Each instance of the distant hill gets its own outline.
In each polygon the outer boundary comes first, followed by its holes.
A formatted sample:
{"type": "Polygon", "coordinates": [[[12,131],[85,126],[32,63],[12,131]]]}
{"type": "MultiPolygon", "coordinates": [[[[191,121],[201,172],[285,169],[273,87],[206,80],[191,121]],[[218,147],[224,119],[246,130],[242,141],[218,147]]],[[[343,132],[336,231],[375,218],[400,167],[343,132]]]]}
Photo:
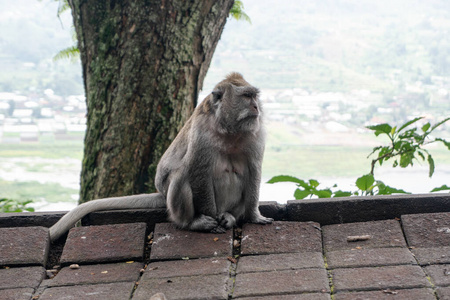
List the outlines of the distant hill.
{"type": "MultiPolygon", "coordinates": [[[[449,102],[450,72],[450,2],[446,0],[378,0],[320,0],[244,0],[245,12],[250,16],[252,23],[229,19],[216,51],[204,84],[204,91],[208,92],[227,73],[233,71],[242,72],[248,80],[263,89],[303,89],[309,92],[338,92],[349,93],[355,90],[367,90],[376,95],[382,105],[402,101],[401,106],[414,102],[413,108],[419,108],[424,111],[437,104],[436,110],[442,110],[442,100],[449,102]]],[[[58,95],[65,96],[84,93],[79,62],[61,61],[53,62],[52,58],[60,50],[73,44],[70,13],[64,13],[60,21],[56,15],[58,2],[49,0],[0,1],[0,92],[24,92],[51,89],[58,95]]]]}
{"type": "Polygon", "coordinates": [[[71,20],[71,13],[64,13],[59,20],[57,14],[58,2],[47,0],[19,0],[15,1],[0,1],[0,92],[13,92],[17,91],[26,94],[31,91],[43,91],[50,88],[58,95],[65,96],[84,93],[81,75],[81,67],[79,63],[72,63],[68,61],[53,62],[53,57],[60,50],[72,45],[71,20]]]}
{"type": "Polygon", "coordinates": [[[274,89],[281,88],[302,88],[311,91],[350,91],[354,89],[366,89],[374,92],[393,93],[415,82],[431,83],[433,76],[450,76],[450,8],[450,2],[445,0],[420,1],[402,0],[383,0],[379,1],[365,0],[356,1],[346,0],[323,0],[319,1],[303,0],[290,1],[244,0],[245,12],[251,17],[252,24],[229,19],[213,60],[204,89],[209,89],[223,74],[233,70],[238,70],[244,73],[248,79],[262,87],[274,89]]]}

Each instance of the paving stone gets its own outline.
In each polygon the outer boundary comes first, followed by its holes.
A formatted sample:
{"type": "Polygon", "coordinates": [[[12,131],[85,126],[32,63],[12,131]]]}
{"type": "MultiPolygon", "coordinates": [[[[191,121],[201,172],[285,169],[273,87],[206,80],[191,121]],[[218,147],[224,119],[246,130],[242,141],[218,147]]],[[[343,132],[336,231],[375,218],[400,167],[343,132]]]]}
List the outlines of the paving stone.
{"type": "Polygon", "coordinates": [[[0,266],[35,265],[40,265],[45,266],[48,254],[50,242],[49,237],[48,228],[40,227],[15,227],[13,228],[0,228],[0,266]]]}
{"type": "Polygon", "coordinates": [[[155,229],[153,237],[153,242],[151,252],[151,260],[179,259],[186,258],[201,258],[227,256],[232,255],[232,231],[230,230],[223,234],[203,233],[177,229],[175,225],[171,223],[160,223],[155,225],[155,229]]]}
{"type": "Polygon", "coordinates": [[[329,292],[329,284],[326,269],[302,269],[300,270],[274,271],[270,272],[244,273],[239,274],[236,276],[235,287],[233,297],[250,297],[267,295],[295,293],[310,293],[314,292],[318,293],[323,292],[329,292]]]}
{"type": "Polygon", "coordinates": [[[338,293],[334,295],[334,300],[392,300],[436,300],[432,289],[422,288],[420,289],[396,289],[398,290],[389,289],[373,291],[355,292],[350,292],[338,293]]]}
{"type": "Polygon", "coordinates": [[[184,260],[166,261],[154,262],[149,264],[143,275],[142,279],[159,278],[176,277],[200,275],[230,274],[229,273],[231,263],[227,258],[223,257],[217,258],[205,258],[184,260]]]}
{"type": "Polygon", "coordinates": [[[44,279],[46,272],[44,268],[39,266],[33,267],[21,267],[16,268],[0,269],[0,289],[21,288],[28,287],[32,288],[36,288],[41,282],[44,279]]]}
{"type": "Polygon", "coordinates": [[[111,262],[129,260],[142,260],[144,252],[146,227],[145,223],[134,223],[130,224],[122,224],[99,226],[76,227],[70,230],[61,258],[61,264],[77,263],[79,264],[88,263],[111,262]]]}
{"type": "Polygon", "coordinates": [[[379,289],[400,289],[430,287],[430,284],[425,275],[422,269],[418,266],[403,265],[401,266],[392,266],[368,268],[358,268],[338,269],[332,270],[333,283],[336,292],[343,291],[378,290],[379,289]]]}
{"type": "Polygon", "coordinates": [[[357,267],[368,267],[411,264],[417,264],[413,256],[407,248],[375,248],[371,249],[359,249],[349,250],[333,251],[327,252],[326,256],[328,265],[328,267],[332,269],[336,268],[357,267]]]}
{"type": "Polygon", "coordinates": [[[252,224],[244,224],[242,231],[241,252],[242,255],[264,254],[283,253],[306,252],[322,252],[322,247],[320,225],[314,222],[285,222],[277,221],[266,225],[252,224]]]}
{"type": "Polygon", "coordinates": [[[422,247],[424,248],[450,246],[450,213],[434,213],[432,214],[426,214],[404,215],[401,218],[406,238],[410,247],[422,247]]]}
{"type": "Polygon", "coordinates": [[[377,248],[400,247],[406,247],[406,244],[399,222],[395,220],[385,220],[383,221],[376,221],[330,225],[328,225],[323,227],[323,235],[324,247],[326,251],[348,250],[360,248],[377,248]],[[350,236],[361,236],[370,234],[371,238],[367,240],[354,242],[348,242],[347,239],[350,236]]]}
{"type": "Polygon", "coordinates": [[[33,288],[18,288],[16,289],[12,289],[0,290],[0,299],[5,300],[30,300],[32,297],[34,290],[33,288]]]}
{"type": "Polygon", "coordinates": [[[139,277],[141,269],[143,268],[143,263],[135,262],[131,263],[102,264],[92,265],[81,265],[79,269],[71,269],[68,267],[63,268],[54,278],[49,281],[49,286],[62,286],[69,285],[92,284],[104,283],[121,282],[128,282],[137,281],[139,277]]]}
{"type": "Polygon", "coordinates": [[[450,263],[450,247],[440,247],[436,248],[413,248],[412,251],[421,266],[422,265],[439,264],[450,263]]]}
{"type": "Polygon", "coordinates": [[[237,273],[259,272],[264,271],[275,271],[288,270],[312,268],[324,268],[324,262],[322,253],[318,252],[305,252],[303,253],[295,253],[275,254],[251,256],[244,256],[240,258],[237,267],[237,273]]]}
{"type": "Polygon", "coordinates": [[[450,300],[450,287],[438,287],[437,289],[436,287],[436,292],[439,298],[439,300],[450,300]]]}
{"type": "Polygon", "coordinates": [[[77,300],[81,299],[86,300],[120,300],[129,299],[133,290],[135,283],[133,282],[120,282],[116,283],[87,285],[70,286],[46,288],[38,300],[56,299],[59,300],[61,299],[68,300],[77,300]]]}
{"type": "Polygon", "coordinates": [[[440,286],[450,286],[450,264],[446,264],[448,265],[434,265],[425,267],[425,271],[431,278],[431,279],[435,285],[440,286]]]}
{"type": "Polygon", "coordinates": [[[205,299],[228,299],[228,290],[229,278],[228,274],[223,274],[221,275],[195,276],[183,277],[159,278],[152,278],[144,280],[141,280],[133,297],[133,300],[148,300],[153,295],[159,292],[164,294],[169,300],[194,299],[198,300],[205,299]]]}
{"type": "Polygon", "coordinates": [[[245,299],[258,300],[330,300],[330,294],[324,293],[305,293],[307,294],[287,295],[282,295],[266,296],[256,297],[246,298],[248,297],[242,298],[238,298],[245,300],[245,299]]]}

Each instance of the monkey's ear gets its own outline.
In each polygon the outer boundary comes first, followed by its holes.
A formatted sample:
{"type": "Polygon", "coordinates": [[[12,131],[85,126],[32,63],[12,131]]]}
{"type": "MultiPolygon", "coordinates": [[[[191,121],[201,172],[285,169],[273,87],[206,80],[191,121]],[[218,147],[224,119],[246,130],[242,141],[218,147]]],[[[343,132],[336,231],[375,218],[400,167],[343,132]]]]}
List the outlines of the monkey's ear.
{"type": "Polygon", "coordinates": [[[212,94],[214,102],[217,102],[221,100],[223,95],[223,92],[219,90],[216,90],[212,92],[212,94]]]}

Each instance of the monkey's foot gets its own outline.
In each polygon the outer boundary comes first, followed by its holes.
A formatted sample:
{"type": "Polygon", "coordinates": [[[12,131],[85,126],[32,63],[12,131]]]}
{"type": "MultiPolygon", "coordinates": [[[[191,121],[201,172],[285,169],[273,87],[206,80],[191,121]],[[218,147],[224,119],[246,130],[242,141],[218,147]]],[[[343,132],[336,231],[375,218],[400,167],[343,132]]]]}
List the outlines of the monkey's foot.
{"type": "Polygon", "coordinates": [[[221,234],[226,232],[226,229],[221,226],[217,226],[217,227],[212,229],[211,232],[212,233],[217,233],[221,234]]]}
{"type": "Polygon", "coordinates": [[[261,215],[260,215],[250,220],[251,223],[262,224],[270,224],[274,221],[273,218],[268,218],[261,215]]]}
{"type": "Polygon", "coordinates": [[[218,216],[217,220],[220,226],[226,229],[230,229],[231,228],[236,224],[236,220],[234,216],[228,212],[224,212],[218,216]]]}
{"type": "Polygon", "coordinates": [[[192,221],[189,225],[189,230],[195,231],[212,232],[212,230],[219,226],[217,220],[209,216],[204,215],[200,215],[200,216],[192,221]]]}

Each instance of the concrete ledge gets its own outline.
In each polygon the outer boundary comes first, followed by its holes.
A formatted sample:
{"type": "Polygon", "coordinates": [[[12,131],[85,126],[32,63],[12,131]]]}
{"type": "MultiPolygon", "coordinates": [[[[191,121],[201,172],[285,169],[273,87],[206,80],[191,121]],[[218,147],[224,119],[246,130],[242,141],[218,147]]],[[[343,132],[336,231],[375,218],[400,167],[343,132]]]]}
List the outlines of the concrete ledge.
{"type": "MultiPolygon", "coordinates": [[[[398,195],[335,198],[327,199],[292,200],[286,204],[280,204],[274,201],[260,202],[259,209],[264,216],[271,217],[277,220],[300,221],[300,222],[311,221],[317,222],[323,225],[381,220],[397,218],[402,215],[411,214],[443,212],[450,212],[450,193],[437,193],[435,194],[398,195]]],[[[153,230],[154,224],[167,221],[166,209],[139,209],[135,210],[125,210],[107,211],[92,213],[82,219],[82,225],[101,225],[140,222],[146,222],[149,230],[153,230]]],[[[58,221],[66,212],[56,212],[18,213],[0,213],[0,227],[16,227],[39,226],[49,227],[58,221]]]]}
{"type": "Polygon", "coordinates": [[[9,227],[25,227],[36,226],[49,227],[56,223],[67,211],[59,211],[57,212],[38,212],[30,213],[32,212],[12,213],[0,213],[0,228],[9,227]]]}
{"type": "Polygon", "coordinates": [[[296,200],[289,201],[286,208],[287,214],[286,218],[290,221],[312,221],[317,222],[323,225],[381,220],[399,218],[401,215],[412,214],[442,212],[450,212],[450,193],[445,194],[427,194],[405,195],[370,196],[362,197],[349,197],[326,199],[296,200]]]}

